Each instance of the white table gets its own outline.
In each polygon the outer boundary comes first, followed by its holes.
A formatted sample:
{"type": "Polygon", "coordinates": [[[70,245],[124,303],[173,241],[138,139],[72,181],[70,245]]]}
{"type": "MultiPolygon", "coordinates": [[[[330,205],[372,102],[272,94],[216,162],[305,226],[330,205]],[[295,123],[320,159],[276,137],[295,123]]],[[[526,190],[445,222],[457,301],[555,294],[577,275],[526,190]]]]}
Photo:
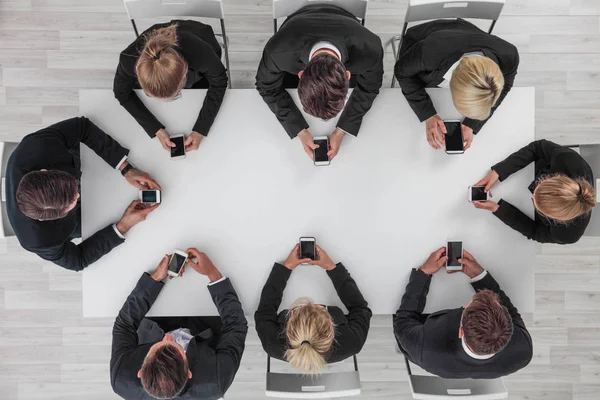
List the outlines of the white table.
{"type": "MultiPolygon", "coordinates": [[[[534,243],[509,228],[489,212],[475,209],[467,200],[467,187],[485,175],[490,166],[534,139],[534,88],[514,88],[465,154],[451,156],[428,147],[423,128],[398,89],[383,89],[365,119],[358,138],[345,137],[338,157],[327,167],[314,167],[297,140],[291,140],[255,90],[228,90],[222,108],[208,137],[197,151],[188,154],[185,160],[173,162],[156,140],[150,140],[130,115],[118,104],[110,90],[81,90],[80,111],[131,151],[130,158],[137,167],[150,173],[163,186],[163,204],[144,222],[129,231],[126,242],[83,271],[83,317],[114,317],[144,271],[153,271],[162,256],[176,248],[196,247],[206,252],[225,275],[231,278],[247,314],[255,312],[263,286],[274,262],[283,261],[300,236],[313,236],[335,261],[342,261],[356,281],[375,314],[395,313],[412,268],[421,265],[431,252],[453,238],[465,241],[465,246],[495,277],[522,313],[534,311],[534,243]]],[[[124,209],[136,197],[138,191],[86,147],[82,146],[83,238],[119,219],[124,209]]],[[[207,279],[190,269],[183,277],[168,281],[150,312],[153,316],[217,314],[206,287],[207,279]]],[[[141,96],[142,100],[173,134],[190,132],[206,91],[193,89],[171,104],[141,96]]],[[[317,266],[300,266],[294,271],[286,289],[282,307],[288,307],[298,296],[308,296],[320,303],[341,305],[327,274],[317,266]]],[[[426,312],[465,305],[473,293],[464,274],[447,275],[443,270],[434,277],[428,299],[426,312]]],[[[533,178],[533,165],[493,188],[495,199],[504,197],[532,217],[533,208],[527,187],[533,178]]],[[[449,118],[459,116],[451,102],[449,91],[439,89],[430,92],[440,114],[449,118]]],[[[308,117],[313,135],[329,134],[335,125],[308,117]]]]}

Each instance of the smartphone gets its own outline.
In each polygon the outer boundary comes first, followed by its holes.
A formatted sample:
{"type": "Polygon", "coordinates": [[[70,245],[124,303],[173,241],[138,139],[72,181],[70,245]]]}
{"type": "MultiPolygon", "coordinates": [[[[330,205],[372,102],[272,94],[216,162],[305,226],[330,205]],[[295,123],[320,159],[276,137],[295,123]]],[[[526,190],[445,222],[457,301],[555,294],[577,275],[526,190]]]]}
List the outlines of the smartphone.
{"type": "Polygon", "coordinates": [[[444,120],[447,132],[445,136],[446,152],[448,154],[464,154],[464,144],[462,134],[461,121],[457,120],[444,120]]]}
{"type": "Polygon", "coordinates": [[[161,194],[160,190],[140,190],[139,193],[139,200],[144,204],[148,204],[152,205],[157,204],[161,202],[161,194]]]}
{"type": "Polygon", "coordinates": [[[458,271],[462,269],[462,265],[457,261],[463,257],[463,247],[461,241],[447,241],[447,250],[446,254],[448,258],[446,265],[446,270],[451,271],[458,271]]]}
{"type": "Polygon", "coordinates": [[[469,202],[490,200],[489,199],[489,193],[484,191],[485,187],[486,186],[473,186],[469,187],[469,202]]]}
{"type": "Polygon", "coordinates": [[[330,165],[330,160],[327,154],[329,149],[328,142],[328,137],[324,136],[320,136],[318,137],[314,137],[313,142],[320,147],[314,150],[314,166],[325,166],[330,165]]]}
{"type": "Polygon", "coordinates": [[[299,239],[300,247],[300,259],[308,258],[312,260],[316,260],[316,239],[313,237],[302,237],[299,239]]]}
{"type": "Polygon", "coordinates": [[[171,160],[178,160],[183,159],[187,156],[185,154],[184,135],[182,134],[180,135],[171,136],[170,139],[176,146],[171,148],[171,160]]]}
{"type": "Polygon", "coordinates": [[[167,272],[169,276],[176,277],[181,273],[181,270],[184,266],[188,258],[188,254],[186,252],[176,249],[173,253],[169,262],[168,266],[168,270],[167,272]]]}

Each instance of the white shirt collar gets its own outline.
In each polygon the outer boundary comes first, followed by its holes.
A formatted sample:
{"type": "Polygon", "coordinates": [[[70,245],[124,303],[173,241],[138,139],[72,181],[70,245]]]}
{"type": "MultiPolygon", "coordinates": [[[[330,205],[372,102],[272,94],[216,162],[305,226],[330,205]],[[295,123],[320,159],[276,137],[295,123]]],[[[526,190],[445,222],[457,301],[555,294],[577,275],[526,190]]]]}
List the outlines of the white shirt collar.
{"type": "Polygon", "coordinates": [[[462,346],[467,355],[471,357],[472,358],[479,360],[487,360],[491,358],[495,355],[495,353],[490,355],[479,355],[470,350],[466,344],[463,337],[461,340],[462,346]]]}
{"type": "Polygon", "coordinates": [[[471,53],[467,53],[463,55],[460,59],[453,64],[443,76],[444,80],[437,86],[439,87],[443,87],[448,88],[449,86],[450,81],[454,72],[460,63],[462,59],[466,56],[483,56],[485,55],[481,52],[473,52],[471,53]]]}
{"type": "Polygon", "coordinates": [[[309,60],[312,59],[313,56],[315,52],[321,49],[328,49],[335,52],[339,59],[341,60],[341,53],[338,48],[331,43],[332,42],[324,41],[320,41],[316,43],[315,43],[310,51],[309,60]]]}

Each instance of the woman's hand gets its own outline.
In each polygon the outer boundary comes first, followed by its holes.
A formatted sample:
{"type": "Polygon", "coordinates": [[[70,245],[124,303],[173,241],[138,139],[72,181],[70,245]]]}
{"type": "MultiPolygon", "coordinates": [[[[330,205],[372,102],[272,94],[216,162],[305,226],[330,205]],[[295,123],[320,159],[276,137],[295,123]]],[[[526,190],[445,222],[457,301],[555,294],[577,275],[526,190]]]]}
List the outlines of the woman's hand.
{"type": "Polygon", "coordinates": [[[160,129],[156,134],[156,136],[159,141],[164,149],[170,152],[170,149],[176,147],[175,143],[174,143],[170,140],[170,136],[168,132],[164,129],[160,129]]]}
{"type": "Polygon", "coordinates": [[[499,205],[494,201],[490,200],[487,200],[483,201],[474,201],[473,204],[476,208],[488,210],[494,212],[498,211],[499,205]]]}
{"type": "Polygon", "coordinates": [[[479,181],[474,185],[472,186],[485,186],[484,190],[486,193],[490,191],[491,187],[499,180],[499,176],[497,172],[495,170],[491,170],[491,172],[485,177],[479,181]]]}
{"type": "Polygon", "coordinates": [[[298,242],[292,250],[283,264],[287,269],[291,270],[295,269],[298,265],[302,264],[306,264],[313,261],[309,258],[300,259],[300,246],[298,242]]]}
{"type": "Polygon", "coordinates": [[[426,136],[427,140],[431,147],[435,149],[440,149],[441,145],[445,144],[445,135],[447,132],[446,127],[443,120],[440,116],[436,114],[426,120],[426,136]]]}

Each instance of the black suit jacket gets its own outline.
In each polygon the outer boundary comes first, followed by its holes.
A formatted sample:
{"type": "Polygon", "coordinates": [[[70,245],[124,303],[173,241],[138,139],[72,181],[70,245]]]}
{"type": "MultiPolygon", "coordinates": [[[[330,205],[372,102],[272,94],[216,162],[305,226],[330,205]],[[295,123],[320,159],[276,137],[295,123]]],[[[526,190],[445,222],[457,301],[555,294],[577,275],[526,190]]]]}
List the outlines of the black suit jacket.
{"type": "Polygon", "coordinates": [[[458,336],[463,308],[444,310],[425,316],[423,314],[431,281],[431,277],[421,271],[413,270],[399,309],[393,319],[395,337],[399,346],[405,355],[414,363],[429,372],[443,378],[456,379],[470,378],[477,379],[493,379],[513,373],[529,364],[533,354],[532,340],[520,315],[489,272],[483,279],[471,284],[476,291],[488,289],[498,294],[502,303],[510,313],[514,327],[513,336],[505,348],[488,360],[478,360],[467,355],[458,336]]]}
{"type": "MultiPolygon", "coordinates": [[[[222,319],[222,330],[218,341],[214,345],[197,335],[190,341],[186,354],[192,375],[184,390],[176,399],[196,399],[215,400],[221,398],[231,385],[239,367],[244,350],[247,331],[247,322],[239,299],[229,279],[207,287],[222,319]]],[[[144,317],[153,304],[163,287],[164,283],[154,281],[146,272],[140,279],[117,316],[113,329],[113,339],[110,366],[110,374],[112,389],[121,397],[128,400],[149,400],[153,399],[145,391],[137,375],[149,350],[156,342],[139,345],[137,330],[144,317]]]]}
{"type": "Polygon", "coordinates": [[[356,85],[338,121],[338,127],[354,136],[358,134],[364,115],[368,112],[382,85],[383,73],[383,50],[380,38],[361,25],[355,17],[339,7],[319,4],[305,7],[289,17],[274,36],[266,44],[256,75],[256,86],[259,92],[291,138],[295,137],[302,129],[308,128],[308,124],[283,85],[286,74],[296,75],[305,68],[309,61],[310,51],[313,45],[320,41],[328,41],[335,45],[341,53],[341,61],[356,79],[356,85]]]}
{"type": "MultiPolygon", "coordinates": [[[[338,295],[349,312],[346,316],[339,307],[327,307],[335,324],[335,340],[329,354],[325,357],[328,363],[338,362],[359,353],[367,339],[372,313],[353,279],[342,264],[338,263],[336,268],[326,272],[333,284],[338,295]]],[[[283,292],[292,271],[276,262],[262,291],[259,305],[255,315],[256,329],[264,350],[269,356],[286,362],[284,355],[289,346],[287,340],[285,332],[288,310],[277,313],[282,300],[283,292]]]]}
{"type": "MultiPolygon", "coordinates": [[[[562,174],[574,179],[584,178],[594,187],[594,180],[591,168],[581,156],[572,150],[547,140],[539,140],[533,142],[517,151],[501,162],[491,168],[498,173],[500,182],[535,161],[535,174],[536,180],[528,187],[532,193],[537,185],[537,179],[544,176],[562,174]]],[[[566,223],[552,221],[536,212],[534,221],[507,201],[499,200],[499,208],[494,214],[507,225],[529,238],[542,243],[549,243],[568,244],[577,242],[583,234],[591,218],[591,212],[566,223]]]]}
{"type": "Polygon", "coordinates": [[[227,86],[227,77],[226,70],[221,61],[221,48],[215,38],[212,27],[196,21],[173,20],[167,23],[154,25],[141,35],[121,53],[114,81],[113,91],[118,101],[136,120],[152,139],[157,131],[164,127],[139,99],[133,89],[140,88],[135,69],[138,58],[145,45],[145,37],[155,30],[177,23],[178,51],[188,63],[188,74],[185,88],[191,88],[193,84],[204,78],[208,81],[208,90],[198,117],[194,125],[193,130],[206,136],[209,131],[220,108],[227,86]]]}
{"type": "MultiPolygon", "coordinates": [[[[399,59],[396,64],[394,73],[407,100],[421,122],[436,114],[436,110],[429,96],[425,90],[426,87],[436,87],[444,80],[443,76],[455,62],[456,62],[466,53],[479,51],[498,64],[504,76],[505,84],[500,96],[492,110],[489,119],[513,86],[519,62],[519,55],[515,46],[496,36],[488,34],[467,21],[459,20],[437,20],[415,26],[408,29],[401,47],[399,59]]],[[[488,119],[482,121],[465,118],[463,124],[472,128],[474,133],[478,133],[488,119]]]]}
{"type": "Polygon", "coordinates": [[[51,221],[38,221],[24,215],[16,202],[16,194],[19,183],[25,174],[43,169],[65,171],[79,180],[81,175],[79,152],[80,143],[85,144],[106,161],[114,169],[129,151],[86,118],[78,117],[57,123],[25,137],[8,160],[6,181],[7,189],[7,211],[9,220],[22,247],[49,261],[71,270],[80,271],[106,254],[123,242],[110,225],[99,231],[78,245],[72,244],[71,239],[81,236],[80,204],[63,218],[51,221]]]}

